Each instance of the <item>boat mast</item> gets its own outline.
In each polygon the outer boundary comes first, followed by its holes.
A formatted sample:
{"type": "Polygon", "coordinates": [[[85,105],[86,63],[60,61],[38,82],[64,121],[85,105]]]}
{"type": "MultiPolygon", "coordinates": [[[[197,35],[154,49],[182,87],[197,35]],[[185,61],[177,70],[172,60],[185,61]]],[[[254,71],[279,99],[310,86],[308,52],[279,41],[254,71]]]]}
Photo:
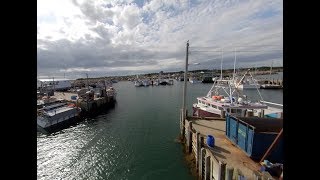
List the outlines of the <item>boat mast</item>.
{"type": "Polygon", "coordinates": [[[257,64],[255,64],[255,68],[254,75],[256,76],[257,75],[256,72],[257,68],[257,64]]]}
{"type": "Polygon", "coordinates": [[[235,49],[235,54],[234,67],[233,80],[234,83],[235,74],[235,70],[236,60],[236,47],[235,49]]]}
{"type": "MultiPolygon", "coordinates": [[[[233,76],[232,83],[234,87],[235,85],[235,79],[234,81],[235,77],[235,72],[236,58],[236,46],[235,49],[235,53],[234,68],[233,76]]],[[[233,104],[232,97],[233,91],[232,93],[232,88],[231,87],[233,86],[229,85],[230,89],[230,98],[231,104],[233,104]]]]}
{"type": "Polygon", "coordinates": [[[272,68],[273,66],[273,59],[271,63],[271,64],[269,77],[271,81],[272,68]]]}
{"type": "Polygon", "coordinates": [[[221,48],[221,53],[222,51],[221,56],[221,71],[220,80],[222,80],[222,70],[223,56],[223,50],[221,48]]]}

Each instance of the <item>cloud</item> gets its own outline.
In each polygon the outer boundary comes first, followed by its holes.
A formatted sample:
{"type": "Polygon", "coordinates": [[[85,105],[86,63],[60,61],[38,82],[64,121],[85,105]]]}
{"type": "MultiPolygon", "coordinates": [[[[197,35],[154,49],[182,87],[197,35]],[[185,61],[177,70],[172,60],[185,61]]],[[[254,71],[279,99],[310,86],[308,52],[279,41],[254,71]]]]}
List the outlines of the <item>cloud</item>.
{"type": "Polygon", "coordinates": [[[115,0],[109,1],[83,1],[75,0],[65,1],[62,7],[61,2],[52,0],[38,0],[38,24],[37,28],[38,48],[37,52],[38,76],[60,76],[64,73],[74,79],[88,71],[93,76],[137,73],[146,72],[154,72],[174,70],[183,70],[185,57],[185,49],[186,41],[190,39],[190,62],[200,62],[199,66],[190,68],[203,68],[214,67],[221,61],[221,49],[224,49],[224,67],[232,67],[235,54],[233,51],[237,50],[237,63],[238,67],[258,65],[269,65],[271,61],[282,65],[283,25],[283,5],[281,0],[241,1],[231,1],[223,0],[219,1],[181,0],[157,0],[143,1],[139,0],[119,1],[115,0]]]}

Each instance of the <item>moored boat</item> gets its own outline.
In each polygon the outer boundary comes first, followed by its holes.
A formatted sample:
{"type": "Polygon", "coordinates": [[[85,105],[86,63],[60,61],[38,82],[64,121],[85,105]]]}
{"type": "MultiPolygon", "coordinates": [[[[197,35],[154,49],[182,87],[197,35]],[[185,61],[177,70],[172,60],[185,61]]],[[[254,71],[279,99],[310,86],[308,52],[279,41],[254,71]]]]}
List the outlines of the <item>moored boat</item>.
{"type": "Polygon", "coordinates": [[[41,108],[36,111],[38,111],[37,118],[37,124],[38,128],[43,128],[41,129],[47,130],[56,126],[61,123],[75,119],[79,117],[79,113],[81,112],[81,109],[77,107],[74,103],[70,103],[58,101],[57,102],[49,104],[50,105],[45,105],[41,108]]]}

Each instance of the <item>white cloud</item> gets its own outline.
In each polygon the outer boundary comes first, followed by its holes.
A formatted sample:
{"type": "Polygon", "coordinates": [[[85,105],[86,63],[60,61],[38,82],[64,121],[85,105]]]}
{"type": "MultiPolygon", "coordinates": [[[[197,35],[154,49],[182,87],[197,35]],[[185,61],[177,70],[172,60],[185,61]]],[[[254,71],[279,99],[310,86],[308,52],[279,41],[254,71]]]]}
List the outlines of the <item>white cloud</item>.
{"type": "MultiPolygon", "coordinates": [[[[215,63],[207,59],[219,56],[218,52],[205,53],[191,52],[198,47],[222,47],[226,50],[233,50],[235,46],[243,46],[241,50],[260,50],[260,52],[239,52],[239,66],[246,64],[259,64],[268,63],[272,60],[282,63],[282,51],[269,51],[273,49],[281,50],[283,43],[283,32],[282,1],[278,0],[244,1],[231,1],[223,0],[219,1],[159,0],[146,1],[143,5],[132,0],[126,1],[108,1],[50,0],[38,0],[38,75],[46,75],[48,69],[52,70],[58,74],[66,69],[70,72],[84,72],[89,69],[100,74],[107,70],[114,73],[116,68],[123,73],[157,71],[171,69],[183,69],[183,62],[185,58],[185,42],[190,39],[191,55],[189,60],[199,62],[203,65],[198,68],[205,68],[215,63]],[[258,45],[275,45],[269,46],[255,47],[258,45]],[[270,50],[264,52],[261,50],[270,50]]],[[[232,64],[234,53],[225,51],[226,63],[232,64]]]]}

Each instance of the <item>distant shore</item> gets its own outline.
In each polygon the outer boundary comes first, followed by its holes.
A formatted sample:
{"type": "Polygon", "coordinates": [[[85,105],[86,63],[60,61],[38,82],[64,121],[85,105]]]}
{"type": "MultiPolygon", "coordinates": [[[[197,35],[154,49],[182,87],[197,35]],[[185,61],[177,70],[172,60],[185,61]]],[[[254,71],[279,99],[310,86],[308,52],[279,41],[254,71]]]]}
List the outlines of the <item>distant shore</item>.
{"type": "MultiPolygon", "coordinates": [[[[153,73],[139,74],[138,77],[141,79],[157,79],[159,76],[160,73],[162,78],[166,78],[175,79],[184,75],[184,71],[174,72],[164,72],[162,71],[158,73],[153,73]]],[[[97,82],[101,80],[114,81],[132,81],[136,79],[137,75],[127,75],[125,76],[110,76],[102,77],[88,78],[89,85],[97,82]]],[[[189,71],[188,76],[193,75],[191,76],[200,77],[204,75],[202,74],[206,74],[212,76],[219,76],[221,72],[221,71],[217,69],[213,70],[204,69],[200,70],[189,71]]],[[[245,68],[237,69],[237,72],[244,73],[246,70],[251,69],[252,75],[265,75],[270,74],[270,67],[260,67],[258,68],[245,68]]],[[[72,84],[76,86],[83,86],[87,83],[85,78],[80,78],[75,80],[74,80],[72,84]]],[[[224,69],[222,72],[224,77],[232,76],[234,70],[232,69],[224,69]]],[[[272,70],[272,74],[275,74],[279,72],[283,72],[283,67],[274,67],[272,70]]]]}

